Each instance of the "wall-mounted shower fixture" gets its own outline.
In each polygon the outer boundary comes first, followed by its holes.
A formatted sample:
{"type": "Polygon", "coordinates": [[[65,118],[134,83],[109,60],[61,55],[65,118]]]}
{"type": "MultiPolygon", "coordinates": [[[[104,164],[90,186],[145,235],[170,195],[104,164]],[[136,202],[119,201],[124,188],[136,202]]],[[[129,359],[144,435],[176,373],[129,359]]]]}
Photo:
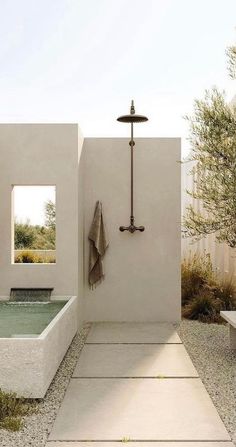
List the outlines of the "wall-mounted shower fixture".
{"type": "Polygon", "coordinates": [[[130,114],[121,116],[116,120],[118,121],[126,123],[131,123],[131,139],[129,143],[131,151],[131,206],[130,225],[126,227],[127,226],[120,226],[119,228],[122,232],[127,230],[131,233],[133,233],[138,230],[139,231],[143,232],[146,228],[143,226],[136,227],[134,223],[134,214],[133,193],[134,178],[133,173],[134,169],[133,168],[133,151],[135,143],[133,139],[133,124],[135,123],[144,122],[148,120],[148,118],[142,115],[135,114],[135,111],[134,102],[132,99],[131,103],[130,114]]]}

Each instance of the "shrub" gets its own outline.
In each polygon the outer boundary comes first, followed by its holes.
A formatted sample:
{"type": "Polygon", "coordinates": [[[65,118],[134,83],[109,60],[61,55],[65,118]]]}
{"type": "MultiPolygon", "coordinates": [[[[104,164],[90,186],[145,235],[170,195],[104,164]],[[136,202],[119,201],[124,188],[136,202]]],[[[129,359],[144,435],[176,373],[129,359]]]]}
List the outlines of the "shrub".
{"type": "Polygon", "coordinates": [[[182,315],[186,318],[210,323],[211,322],[223,323],[223,320],[220,316],[220,310],[236,310],[236,288],[231,280],[226,280],[222,281],[217,279],[213,270],[209,254],[204,256],[196,254],[186,259],[184,259],[182,265],[182,315]]]}
{"type": "Polygon", "coordinates": [[[203,255],[198,254],[194,254],[187,258],[188,259],[184,258],[181,267],[181,285],[182,305],[185,305],[197,295],[198,295],[205,286],[209,285],[213,285],[215,282],[215,277],[211,261],[209,254],[203,255]]]}
{"type": "Polygon", "coordinates": [[[36,238],[36,232],[33,226],[28,223],[30,222],[24,223],[15,222],[15,231],[14,235],[15,245],[15,249],[27,248],[31,248],[32,244],[35,242],[36,238]]]}
{"type": "Polygon", "coordinates": [[[55,256],[51,256],[47,258],[44,262],[49,263],[55,263],[56,261],[56,260],[55,256]]]}
{"type": "Polygon", "coordinates": [[[14,229],[14,241],[15,249],[55,249],[56,239],[56,232],[55,223],[52,222],[50,226],[31,225],[29,221],[25,223],[21,223],[16,221],[14,229]]]}
{"type": "Polygon", "coordinates": [[[13,417],[11,416],[12,417],[7,417],[1,422],[0,420],[0,429],[3,429],[11,431],[19,431],[22,427],[22,423],[21,418],[17,417],[13,417]]]}
{"type": "Polygon", "coordinates": [[[39,257],[35,254],[33,252],[27,251],[23,251],[17,255],[15,259],[15,263],[36,263],[40,262],[39,257]]]}
{"type": "Polygon", "coordinates": [[[198,320],[204,322],[221,322],[220,311],[220,301],[216,299],[211,291],[204,290],[183,308],[183,317],[193,320],[198,320]]]}
{"type": "Polygon", "coordinates": [[[31,251],[21,251],[15,258],[15,263],[55,263],[55,256],[51,256],[49,257],[38,254],[31,251]]]}
{"type": "Polygon", "coordinates": [[[32,404],[31,407],[27,401],[16,397],[18,396],[14,393],[5,393],[0,388],[0,428],[13,431],[18,431],[22,426],[22,422],[21,417],[31,413],[33,409],[32,404]]]}
{"type": "Polygon", "coordinates": [[[228,280],[225,280],[219,283],[214,289],[214,294],[215,298],[219,300],[220,304],[221,310],[236,310],[236,297],[235,299],[236,292],[236,288],[234,284],[233,283],[232,279],[228,280]]]}

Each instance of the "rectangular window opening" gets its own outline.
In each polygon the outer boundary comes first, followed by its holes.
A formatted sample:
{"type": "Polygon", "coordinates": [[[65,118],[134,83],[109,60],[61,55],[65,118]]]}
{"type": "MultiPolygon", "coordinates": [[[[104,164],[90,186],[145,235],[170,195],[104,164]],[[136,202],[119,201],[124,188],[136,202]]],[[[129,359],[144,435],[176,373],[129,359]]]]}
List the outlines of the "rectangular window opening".
{"type": "Polygon", "coordinates": [[[14,185],[12,191],[13,233],[12,254],[12,262],[18,264],[55,264],[56,260],[56,187],[44,185],[14,185]]]}

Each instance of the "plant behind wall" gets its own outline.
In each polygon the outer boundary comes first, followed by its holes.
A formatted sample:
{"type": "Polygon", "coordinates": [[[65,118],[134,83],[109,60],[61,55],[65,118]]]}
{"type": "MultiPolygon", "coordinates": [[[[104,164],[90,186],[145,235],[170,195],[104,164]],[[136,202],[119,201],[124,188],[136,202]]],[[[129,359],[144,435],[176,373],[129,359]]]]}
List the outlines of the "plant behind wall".
{"type": "Polygon", "coordinates": [[[182,299],[182,314],[184,318],[210,323],[212,322],[219,323],[224,323],[220,316],[220,310],[236,310],[236,298],[235,300],[236,289],[232,281],[233,280],[218,280],[214,271],[209,254],[200,255],[196,253],[185,259],[184,257],[181,268],[181,275],[182,279],[181,283],[182,299]]]}
{"type": "MultiPolygon", "coordinates": [[[[206,91],[204,100],[195,100],[194,105],[194,115],[186,117],[190,125],[191,160],[196,161],[191,173],[195,175],[193,179],[194,186],[193,191],[186,191],[192,198],[200,202],[201,211],[196,211],[192,205],[188,206],[186,214],[184,218],[184,232],[186,236],[197,240],[210,234],[214,233],[218,242],[224,242],[234,249],[236,246],[236,103],[230,105],[226,103],[224,95],[215,88],[211,91],[206,91]]],[[[236,47],[234,46],[227,49],[229,69],[229,72],[232,79],[236,79],[236,47]]]]}
{"type": "Polygon", "coordinates": [[[56,217],[55,190],[55,186],[35,185],[14,185],[13,189],[14,219],[14,263],[55,263],[56,259],[56,217]]]}
{"type": "MultiPolygon", "coordinates": [[[[197,241],[211,234],[215,234],[216,241],[220,243],[224,242],[232,248],[236,248],[236,104],[227,105],[224,95],[215,88],[210,91],[206,91],[204,100],[195,100],[193,116],[186,117],[190,125],[191,160],[195,162],[191,173],[193,177],[193,190],[187,192],[199,205],[195,208],[192,204],[187,207],[183,223],[183,231],[185,236],[197,241]]],[[[183,260],[182,267],[182,295],[183,317],[210,322],[220,322],[220,310],[230,310],[235,309],[235,290],[232,280],[222,281],[218,279],[213,271],[209,255],[205,256],[195,255],[183,260]]],[[[232,79],[236,79],[236,46],[227,49],[229,75],[232,79]]]]}
{"type": "Polygon", "coordinates": [[[206,92],[205,100],[195,100],[195,115],[188,119],[190,123],[192,154],[191,159],[196,162],[192,170],[192,174],[195,174],[193,181],[194,185],[194,191],[187,191],[190,196],[194,199],[200,201],[201,207],[201,211],[196,211],[192,205],[188,206],[186,214],[184,218],[184,234],[196,241],[210,234],[214,233],[218,242],[224,242],[232,248],[236,248],[236,135],[236,105],[231,106],[226,103],[223,95],[215,89],[211,92],[206,92]]]}

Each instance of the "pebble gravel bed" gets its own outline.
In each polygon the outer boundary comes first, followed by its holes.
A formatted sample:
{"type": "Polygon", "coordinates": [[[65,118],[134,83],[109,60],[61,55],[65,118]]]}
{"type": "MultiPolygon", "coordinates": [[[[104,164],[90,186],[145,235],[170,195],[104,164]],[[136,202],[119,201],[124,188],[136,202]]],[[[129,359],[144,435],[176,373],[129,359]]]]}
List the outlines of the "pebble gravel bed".
{"type": "MultiPolygon", "coordinates": [[[[183,342],[196,368],[224,423],[236,447],[236,353],[229,346],[229,339],[228,326],[224,325],[210,324],[200,323],[195,321],[183,320],[177,328],[179,335],[183,342]]],[[[62,401],[69,382],[90,328],[90,324],[86,324],[80,332],[75,337],[64,359],[61,364],[53,381],[44,399],[38,401],[35,413],[23,419],[24,427],[18,432],[11,432],[4,430],[0,430],[0,447],[44,447],[62,401]]]]}
{"type": "Polygon", "coordinates": [[[4,430],[0,430],[0,447],[44,447],[62,401],[79,356],[85,342],[90,326],[89,324],[86,324],[73,340],[57,372],[55,377],[52,382],[44,399],[38,400],[36,406],[36,412],[33,414],[24,418],[23,419],[24,427],[18,432],[12,432],[4,430]]]}
{"type": "Polygon", "coordinates": [[[195,321],[183,320],[177,329],[180,337],[191,358],[194,365],[221,417],[235,445],[236,445],[236,351],[231,349],[229,345],[229,330],[228,325],[208,324],[195,321]]]}

